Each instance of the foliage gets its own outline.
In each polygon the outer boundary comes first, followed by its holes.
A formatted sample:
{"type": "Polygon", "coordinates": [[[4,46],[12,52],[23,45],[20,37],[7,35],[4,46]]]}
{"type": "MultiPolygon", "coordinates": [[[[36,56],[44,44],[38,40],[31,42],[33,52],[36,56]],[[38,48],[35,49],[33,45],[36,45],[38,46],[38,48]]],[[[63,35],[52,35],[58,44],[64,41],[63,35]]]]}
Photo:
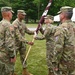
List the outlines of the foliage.
{"type": "MultiPolygon", "coordinates": [[[[38,19],[40,19],[41,16],[49,1],[50,0],[0,0],[0,8],[3,6],[11,6],[15,12],[15,14],[14,14],[13,18],[14,20],[16,18],[16,14],[18,9],[24,9],[26,11],[27,15],[27,20],[31,19],[35,21],[38,19]]],[[[55,15],[56,15],[60,8],[60,7],[65,6],[70,6],[75,7],[75,0],[62,0],[64,1],[60,0],[53,0],[52,6],[50,8],[48,14],[55,15]]],[[[1,20],[1,16],[0,14],[0,18],[1,20]]]]}

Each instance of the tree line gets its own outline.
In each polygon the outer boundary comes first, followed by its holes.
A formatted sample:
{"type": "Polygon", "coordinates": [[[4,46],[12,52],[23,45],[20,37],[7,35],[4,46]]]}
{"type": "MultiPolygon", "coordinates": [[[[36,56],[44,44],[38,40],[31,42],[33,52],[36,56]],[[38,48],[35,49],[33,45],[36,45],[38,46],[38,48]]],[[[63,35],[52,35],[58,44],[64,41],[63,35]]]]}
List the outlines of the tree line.
{"type": "MultiPolygon", "coordinates": [[[[16,18],[17,10],[21,9],[25,10],[26,14],[27,12],[26,18],[26,22],[30,22],[29,21],[33,22],[37,22],[40,18],[43,12],[49,1],[50,0],[0,0],[0,8],[4,6],[11,6],[13,9],[15,13],[12,15],[14,15],[13,18],[14,20],[16,18]]],[[[75,0],[53,0],[52,4],[49,10],[48,14],[55,15],[56,15],[60,8],[60,7],[65,6],[70,6],[75,7],[75,0]]],[[[1,14],[0,16],[0,21],[1,19],[1,14]]]]}

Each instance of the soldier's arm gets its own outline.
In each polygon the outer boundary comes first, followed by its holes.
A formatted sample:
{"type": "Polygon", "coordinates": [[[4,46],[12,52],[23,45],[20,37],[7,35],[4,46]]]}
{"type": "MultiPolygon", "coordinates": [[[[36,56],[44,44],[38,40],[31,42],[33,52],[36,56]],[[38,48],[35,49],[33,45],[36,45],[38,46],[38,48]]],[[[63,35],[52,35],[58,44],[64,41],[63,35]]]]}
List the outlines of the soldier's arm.
{"type": "Polygon", "coordinates": [[[42,36],[38,36],[34,37],[36,41],[37,40],[44,40],[45,38],[45,36],[43,34],[42,36]]]}
{"type": "Polygon", "coordinates": [[[51,28],[47,26],[45,30],[44,31],[43,35],[41,36],[36,36],[35,39],[38,40],[43,40],[47,37],[48,38],[51,32],[52,28],[51,28]]]}
{"type": "Polygon", "coordinates": [[[15,47],[14,34],[14,28],[10,26],[6,28],[5,31],[4,35],[5,39],[4,42],[5,40],[5,45],[6,49],[8,52],[8,54],[10,58],[14,58],[15,57],[14,50],[15,52],[15,47]]]}
{"type": "Polygon", "coordinates": [[[43,35],[44,34],[44,30],[41,26],[40,31],[43,35]]]}
{"type": "Polygon", "coordinates": [[[63,33],[63,29],[61,27],[60,29],[58,28],[55,34],[55,45],[53,53],[54,52],[53,64],[55,68],[57,67],[58,69],[58,63],[59,63],[62,56],[64,44],[64,40],[65,38],[64,37],[65,33],[63,33]]]}
{"type": "Polygon", "coordinates": [[[28,41],[23,37],[25,36],[22,36],[18,28],[19,27],[15,27],[15,38],[18,39],[18,40],[23,42],[24,43],[31,45],[33,45],[33,43],[28,41]]]}
{"type": "Polygon", "coordinates": [[[46,37],[50,37],[48,36],[50,35],[52,31],[52,27],[48,26],[46,26],[46,28],[44,32],[44,36],[46,37]]]}
{"type": "Polygon", "coordinates": [[[18,28],[18,26],[17,22],[15,23],[14,21],[12,24],[14,27],[14,32],[15,38],[19,40],[20,41],[27,42],[27,41],[21,34],[18,28]]]}
{"type": "Polygon", "coordinates": [[[21,34],[17,26],[15,27],[14,25],[15,37],[15,38],[19,40],[20,41],[28,43],[28,42],[21,34]]]}
{"type": "Polygon", "coordinates": [[[28,34],[33,35],[34,33],[35,32],[30,30],[25,26],[24,25],[25,32],[28,34]]]}

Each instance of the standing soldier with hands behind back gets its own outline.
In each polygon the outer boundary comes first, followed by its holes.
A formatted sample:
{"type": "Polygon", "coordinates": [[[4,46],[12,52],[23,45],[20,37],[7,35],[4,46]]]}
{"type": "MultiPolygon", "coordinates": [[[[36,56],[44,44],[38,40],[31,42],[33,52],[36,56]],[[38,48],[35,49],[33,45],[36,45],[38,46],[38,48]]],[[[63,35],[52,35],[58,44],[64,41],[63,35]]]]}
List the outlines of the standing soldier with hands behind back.
{"type": "Polygon", "coordinates": [[[74,43],[73,43],[75,40],[73,27],[74,23],[71,21],[72,13],[73,15],[72,7],[66,6],[62,7],[61,7],[59,12],[60,14],[60,18],[61,24],[58,26],[54,35],[55,36],[55,40],[54,55],[54,61],[52,63],[54,67],[53,70],[54,70],[54,74],[52,75],[75,75],[75,54],[74,43]]]}
{"type": "Polygon", "coordinates": [[[30,35],[35,33],[33,32],[35,31],[30,31],[26,26],[23,20],[25,19],[25,16],[26,14],[24,10],[18,10],[17,13],[17,19],[12,23],[15,29],[15,35],[16,39],[15,37],[16,45],[16,49],[17,47],[16,52],[16,54],[19,50],[20,55],[20,59],[23,66],[23,75],[33,75],[27,71],[27,66],[25,61],[25,64],[23,64],[25,56],[26,50],[26,44],[33,45],[33,42],[29,42],[25,40],[25,33],[30,34],[30,35]]]}
{"type": "Polygon", "coordinates": [[[13,12],[11,7],[2,7],[1,9],[1,13],[3,18],[1,22],[0,23],[0,75],[13,75],[14,71],[13,73],[14,69],[14,66],[13,65],[15,61],[15,57],[14,52],[15,48],[14,50],[15,46],[14,48],[14,37],[13,32],[14,30],[12,26],[11,28],[11,23],[10,22],[12,18],[12,14],[13,12]]]}

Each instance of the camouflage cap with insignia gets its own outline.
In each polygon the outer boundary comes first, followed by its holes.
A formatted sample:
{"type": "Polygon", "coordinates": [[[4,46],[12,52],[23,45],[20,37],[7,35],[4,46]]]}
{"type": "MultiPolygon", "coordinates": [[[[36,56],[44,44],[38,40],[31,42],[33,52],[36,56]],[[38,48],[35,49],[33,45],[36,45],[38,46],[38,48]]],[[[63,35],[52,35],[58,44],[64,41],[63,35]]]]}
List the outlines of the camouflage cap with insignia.
{"type": "Polygon", "coordinates": [[[47,15],[47,16],[43,18],[48,19],[52,19],[53,20],[55,18],[51,15],[47,15]]]}
{"type": "Polygon", "coordinates": [[[25,11],[23,10],[17,10],[17,13],[22,13],[20,14],[26,15],[25,11]]]}
{"type": "Polygon", "coordinates": [[[72,12],[73,10],[73,8],[69,6],[63,6],[65,7],[61,7],[59,12],[58,13],[58,14],[62,12],[72,12]]]}
{"type": "Polygon", "coordinates": [[[1,10],[1,12],[4,12],[11,11],[13,14],[14,12],[11,7],[2,7],[1,10]]]}

